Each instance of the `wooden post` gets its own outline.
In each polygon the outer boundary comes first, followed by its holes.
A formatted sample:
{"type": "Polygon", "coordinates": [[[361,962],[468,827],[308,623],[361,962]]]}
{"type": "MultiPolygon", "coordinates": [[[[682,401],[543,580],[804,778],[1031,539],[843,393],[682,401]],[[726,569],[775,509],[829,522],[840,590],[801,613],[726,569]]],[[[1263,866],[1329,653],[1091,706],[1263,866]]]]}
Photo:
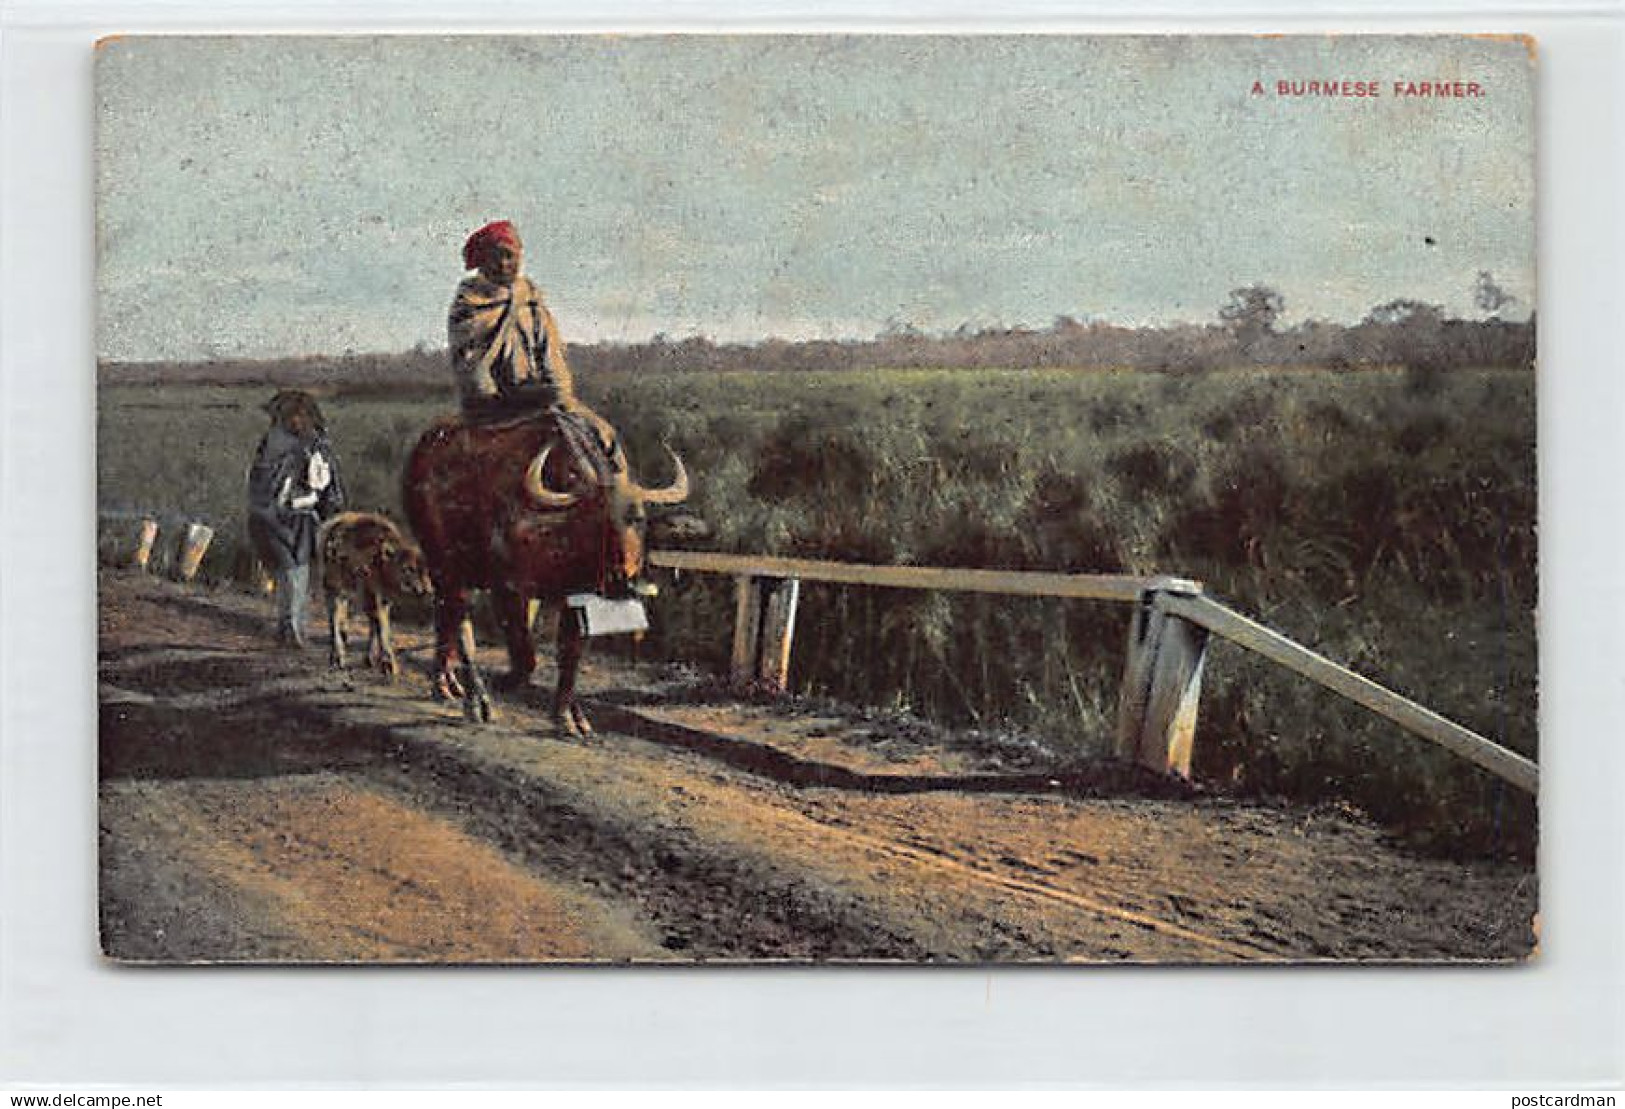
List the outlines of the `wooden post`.
{"type": "Polygon", "coordinates": [[[799,595],[799,580],[740,575],[736,579],[736,613],[730,671],[731,680],[738,686],[759,688],[780,693],[787,689],[789,659],[799,595]]]}
{"type": "Polygon", "coordinates": [[[140,522],[137,547],[133,557],[133,566],[142,571],[148,571],[158,534],[158,522],[148,517],[140,522]]]}
{"type": "Polygon", "coordinates": [[[1171,580],[1154,582],[1143,594],[1132,623],[1123,684],[1120,691],[1116,754],[1158,772],[1189,778],[1208,631],[1169,610],[1169,597],[1193,593],[1190,583],[1171,580]]]}
{"type": "Polygon", "coordinates": [[[756,676],[761,634],[763,591],[763,580],[749,575],[736,576],[736,613],[731,661],[731,680],[737,685],[748,685],[756,676]]]}
{"type": "Polygon", "coordinates": [[[191,523],[184,527],[176,570],[176,577],[182,582],[192,582],[196,576],[214,535],[213,528],[201,523],[191,523]]]}
{"type": "Polygon", "coordinates": [[[756,677],[763,687],[775,693],[784,693],[788,687],[788,672],[795,618],[799,597],[799,579],[792,578],[766,581],[767,596],[761,624],[756,673],[756,677]]]}
{"type": "Polygon", "coordinates": [[[1142,593],[1133,611],[1125,653],[1124,672],[1119,694],[1117,726],[1113,753],[1119,760],[1132,761],[1137,759],[1140,736],[1144,726],[1145,710],[1149,700],[1150,672],[1153,654],[1148,638],[1155,595],[1148,591],[1142,593]]]}

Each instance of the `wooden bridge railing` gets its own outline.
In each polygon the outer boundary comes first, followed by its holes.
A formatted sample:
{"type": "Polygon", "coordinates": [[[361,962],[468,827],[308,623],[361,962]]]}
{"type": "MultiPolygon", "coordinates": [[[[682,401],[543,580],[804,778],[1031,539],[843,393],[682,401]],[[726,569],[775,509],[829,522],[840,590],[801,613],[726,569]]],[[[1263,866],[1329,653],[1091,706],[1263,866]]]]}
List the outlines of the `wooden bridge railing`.
{"type": "Polygon", "coordinates": [[[649,564],[674,570],[726,574],[737,580],[732,659],[733,678],[781,690],[785,689],[801,581],[884,587],[1094,600],[1136,604],[1119,698],[1115,753],[1158,771],[1189,777],[1207,642],[1213,633],[1263,656],[1443,747],[1530,793],[1538,791],[1538,766],[1532,761],[1332,661],[1204,595],[1201,583],[1179,578],[1124,575],[1068,574],[858,564],[706,552],[651,551],[649,564]]]}

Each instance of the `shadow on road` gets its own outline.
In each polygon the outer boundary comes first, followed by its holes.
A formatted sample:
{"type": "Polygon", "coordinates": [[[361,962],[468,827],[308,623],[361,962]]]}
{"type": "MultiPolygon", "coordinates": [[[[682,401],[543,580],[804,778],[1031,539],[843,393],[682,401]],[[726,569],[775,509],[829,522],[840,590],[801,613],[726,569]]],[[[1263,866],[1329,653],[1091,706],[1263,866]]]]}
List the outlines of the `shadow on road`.
{"type": "Polygon", "coordinates": [[[333,726],[322,714],[289,698],[256,702],[223,710],[179,709],[161,704],[105,704],[101,705],[98,750],[101,780],[206,778],[239,779],[362,769],[388,761],[390,751],[377,735],[333,726]]]}
{"type": "Polygon", "coordinates": [[[654,742],[697,752],[736,768],[794,786],[838,788],[873,793],[912,793],[951,791],[974,793],[1044,794],[1074,797],[1123,797],[1173,799],[1193,797],[1199,792],[1188,784],[1153,774],[1128,764],[1102,762],[1084,769],[1053,773],[904,774],[900,773],[871,774],[830,763],[805,759],[771,746],[652,718],[605,697],[583,698],[596,723],[654,742]]]}

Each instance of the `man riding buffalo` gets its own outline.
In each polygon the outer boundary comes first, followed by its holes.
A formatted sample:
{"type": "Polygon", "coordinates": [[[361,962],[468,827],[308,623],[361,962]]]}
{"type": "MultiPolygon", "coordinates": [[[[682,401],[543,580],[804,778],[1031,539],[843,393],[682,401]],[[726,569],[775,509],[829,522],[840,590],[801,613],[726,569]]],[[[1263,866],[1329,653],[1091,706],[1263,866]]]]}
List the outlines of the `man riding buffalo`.
{"type": "Polygon", "coordinates": [[[673,480],[666,487],[646,488],[633,480],[612,428],[576,398],[558,329],[535,286],[521,274],[522,247],[513,225],[500,221],[481,228],[465,243],[464,262],[478,273],[462,280],[449,315],[450,353],[459,388],[462,414],[434,422],[410,453],[403,476],[403,504],[434,584],[436,613],[435,692],[441,697],[462,697],[470,717],[487,719],[492,709],[476,663],[468,607],[472,591],[488,590],[507,642],[510,667],[501,684],[512,688],[526,684],[536,664],[529,602],[559,605],[555,723],[564,734],[585,735],[591,728],[575,697],[575,679],[588,631],[569,601],[582,595],[622,599],[656,592],[643,578],[646,506],[679,504],[688,494],[688,478],[680,459],[672,455],[673,480]]]}
{"type": "Polygon", "coordinates": [[[556,321],[546,306],[540,289],[522,272],[523,246],[517,230],[510,221],[488,223],[468,237],[463,249],[464,267],[477,271],[460,282],[448,318],[449,351],[465,418],[474,421],[494,421],[551,411],[580,454],[601,454],[611,468],[625,469],[614,428],[578,399],[556,321]]]}

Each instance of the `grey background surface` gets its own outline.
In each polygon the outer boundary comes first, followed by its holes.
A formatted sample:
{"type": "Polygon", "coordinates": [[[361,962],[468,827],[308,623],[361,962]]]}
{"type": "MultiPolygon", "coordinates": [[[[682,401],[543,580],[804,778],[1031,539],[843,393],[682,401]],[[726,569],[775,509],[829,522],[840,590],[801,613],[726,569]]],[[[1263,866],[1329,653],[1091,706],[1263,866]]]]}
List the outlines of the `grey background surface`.
{"type": "MultiPolygon", "coordinates": [[[[1532,31],[1542,38],[1540,108],[1543,749],[1543,952],[1533,965],[1513,969],[1033,970],[131,970],[102,965],[95,954],[94,441],[89,42],[112,29],[220,29],[223,10],[40,5],[8,9],[3,45],[3,195],[0,199],[0,935],[0,1084],[189,1086],[678,1085],[1576,1087],[1620,1082],[1622,1041],[1620,719],[1625,718],[1625,669],[1615,628],[1622,612],[1617,444],[1625,437],[1617,322],[1625,313],[1621,276],[1621,25],[1616,6],[1606,19],[1496,14],[1494,29],[1532,31]]],[[[611,23],[702,28],[750,16],[721,3],[667,10],[621,3],[587,21],[499,7],[490,17],[507,29],[599,28],[611,23]]],[[[995,23],[977,11],[893,4],[884,21],[933,29],[1096,29],[1100,25],[1046,5],[1013,8],[995,23]]],[[[234,6],[235,25],[378,30],[372,7],[234,6]]],[[[1262,16],[1185,15],[1190,29],[1348,29],[1361,25],[1347,13],[1288,18],[1286,5],[1262,16]]],[[[1408,20],[1386,16],[1381,29],[1485,29],[1486,19],[1462,15],[1408,20]]],[[[389,6],[391,29],[455,29],[410,5],[389,6]]],[[[754,18],[774,27],[838,24],[843,13],[763,15],[754,18]]],[[[1106,29],[1160,29],[1136,17],[1106,29]]],[[[854,7],[844,25],[875,26],[854,7]]]]}

